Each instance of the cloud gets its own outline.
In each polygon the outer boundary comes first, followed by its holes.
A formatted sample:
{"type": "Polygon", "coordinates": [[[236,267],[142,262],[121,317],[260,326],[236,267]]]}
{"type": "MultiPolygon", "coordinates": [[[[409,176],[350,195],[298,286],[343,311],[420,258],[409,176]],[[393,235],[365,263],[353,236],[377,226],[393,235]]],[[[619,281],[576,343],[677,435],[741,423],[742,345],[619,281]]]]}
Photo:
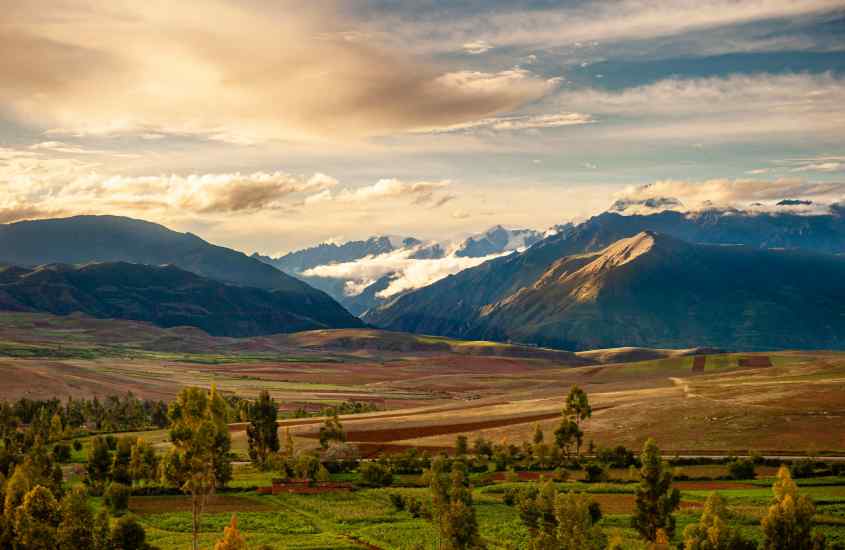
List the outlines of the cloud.
{"type": "Polygon", "coordinates": [[[529,130],[577,125],[590,124],[595,122],[591,115],[580,113],[561,113],[557,114],[529,115],[494,117],[443,127],[420,130],[420,132],[431,133],[445,133],[468,132],[477,130],[500,131],[510,131],[529,130]]]}
{"type": "Polygon", "coordinates": [[[845,172],[845,156],[835,156],[819,155],[819,156],[778,160],[774,161],[775,164],[788,169],[792,172],[815,172],[824,173],[845,172]]]}
{"type": "Polygon", "coordinates": [[[384,254],[369,256],[354,261],[320,266],[307,270],[302,274],[308,277],[321,277],[345,279],[349,281],[345,290],[348,295],[356,295],[385,275],[393,275],[387,288],[376,295],[381,298],[388,298],[405,291],[425,286],[445,277],[503,255],[497,254],[479,258],[468,258],[451,255],[436,259],[416,259],[411,257],[417,248],[406,248],[384,254]]]}
{"type": "Polygon", "coordinates": [[[480,10],[475,9],[462,13],[457,9],[441,9],[442,16],[409,22],[400,15],[375,24],[429,51],[451,51],[457,45],[478,42],[515,47],[579,47],[597,42],[618,42],[676,36],[691,32],[772,20],[819,16],[841,10],[843,4],[838,0],[810,0],[799,2],[788,0],[672,0],[661,2],[644,2],[636,0],[623,0],[616,2],[598,2],[566,3],[543,9],[522,9],[509,3],[508,8],[480,10]]]}
{"type": "Polygon", "coordinates": [[[812,201],[814,208],[825,209],[827,205],[840,201],[845,197],[845,182],[809,182],[797,179],[780,179],[769,181],[746,179],[713,179],[704,181],[662,180],[648,185],[628,187],[616,195],[617,199],[641,204],[650,201],[660,204],[662,209],[666,209],[667,199],[675,199],[681,203],[669,208],[684,211],[695,211],[713,207],[724,208],[742,208],[763,209],[775,207],[782,199],[812,201]]]}
{"type": "Polygon", "coordinates": [[[488,42],[482,40],[480,41],[474,41],[465,43],[461,46],[466,53],[474,55],[485,53],[493,48],[492,44],[488,42]]]}
{"type": "Polygon", "coordinates": [[[229,0],[200,0],[187,4],[117,0],[32,0],[5,7],[9,25],[0,26],[4,55],[0,63],[0,103],[5,114],[34,127],[54,130],[53,135],[190,135],[239,144],[251,144],[269,140],[342,141],[406,131],[417,128],[455,124],[514,110],[549,93],[555,84],[521,68],[498,72],[445,70],[407,50],[382,44],[363,29],[349,29],[358,23],[341,17],[332,4],[281,2],[272,9],[260,3],[229,0]]]}
{"type": "Polygon", "coordinates": [[[371,202],[376,200],[394,198],[410,198],[413,204],[424,205],[430,205],[434,207],[438,207],[453,199],[455,195],[439,193],[450,185],[450,181],[446,180],[438,181],[429,181],[407,182],[394,178],[378,180],[375,184],[353,189],[346,188],[336,195],[336,200],[343,202],[371,202]]]}
{"type": "Polygon", "coordinates": [[[600,137],[612,140],[675,139],[717,140],[722,142],[758,138],[793,140],[795,135],[839,137],[845,127],[845,112],[841,107],[845,102],[845,80],[830,73],[818,74],[762,74],[694,79],[669,78],[642,86],[615,91],[590,88],[561,91],[554,100],[564,110],[587,113],[602,120],[600,137]]]}

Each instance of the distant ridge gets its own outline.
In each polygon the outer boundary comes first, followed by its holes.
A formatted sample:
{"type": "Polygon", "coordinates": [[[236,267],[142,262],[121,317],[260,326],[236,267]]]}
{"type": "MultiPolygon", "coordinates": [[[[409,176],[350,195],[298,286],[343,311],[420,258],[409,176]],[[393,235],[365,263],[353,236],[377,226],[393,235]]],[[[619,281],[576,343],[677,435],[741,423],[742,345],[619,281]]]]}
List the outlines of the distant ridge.
{"type": "MultiPolygon", "coordinates": [[[[290,303],[291,293],[226,284],[194,274],[174,266],[153,266],[123,262],[108,262],[82,265],[52,264],[31,268],[10,267],[0,268],[0,310],[23,312],[41,312],[59,315],[83,313],[94,317],[146,321],[162,327],[194,326],[216,336],[255,336],[315,329],[329,328],[328,324],[307,315],[308,307],[290,303]]],[[[352,317],[344,326],[357,327],[362,323],[352,317]]],[[[333,325],[344,325],[344,321],[338,318],[333,325]]]]}
{"type": "Polygon", "coordinates": [[[31,267],[47,264],[84,264],[92,262],[125,262],[154,266],[171,265],[209,279],[229,284],[274,291],[285,300],[276,304],[286,307],[286,313],[295,317],[310,319],[313,327],[344,327],[363,326],[360,322],[325,293],[260,261],[235,250],[211,244],[190,233],[180,233],[155,223],[119,216],[75,216],[75,217],[28,221],[0,225],[0,264],[31,267]]]}

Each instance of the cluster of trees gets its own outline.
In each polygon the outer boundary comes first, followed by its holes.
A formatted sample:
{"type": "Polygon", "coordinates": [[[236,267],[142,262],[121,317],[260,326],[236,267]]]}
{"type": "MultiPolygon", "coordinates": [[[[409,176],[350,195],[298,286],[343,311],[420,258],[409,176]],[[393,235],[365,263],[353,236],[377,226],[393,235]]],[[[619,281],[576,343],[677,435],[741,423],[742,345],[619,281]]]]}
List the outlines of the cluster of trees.
{"type": "Polygon", "coordinates": [[[45,441],[50,440],[66,439],[78,435],[81,430],[104,432],[136,431],[152,427],[163,428],[168,425],[167,404],[163,401],[141,400],[128,391],[125,395],[113,395],[101,400],[97,397],[90,399],[75,399],[71,397],[64,402],[57,399],[39,400],[23,398],[10,402],[0,402],[0,423],[13,426],[22,425],[34,427],[45,441]]]}
{"type": "Polygon", "coordinates": [[[316,411],[310,411],[302,407],[297,408],[291,415],[294,418],[303,418],[329,415],[333,412],[343,415],[348,415],[375,412],[380,410],[377,404],[372,402],[366,402],[350,400],[331,407],[323,407],[316,411]]]}

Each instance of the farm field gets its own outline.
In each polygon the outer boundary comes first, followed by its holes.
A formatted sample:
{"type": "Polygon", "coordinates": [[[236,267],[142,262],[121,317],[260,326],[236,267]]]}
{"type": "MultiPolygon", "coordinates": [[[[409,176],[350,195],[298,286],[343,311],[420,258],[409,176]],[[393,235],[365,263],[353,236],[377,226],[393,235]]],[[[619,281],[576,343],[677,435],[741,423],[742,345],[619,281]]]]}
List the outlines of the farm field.
{"type": "MultiPolygon", "coordinates": [[[[413,518],[405,511],[397,511],[391,506],[388,494],[398,493],[425,501],[430,497],[426,488],[398,487],[316,495],[257,495],[253,492],[231,493],[214,497],[203,520],[202,537],[203,545],[210,547],[228,523],[232,513],[237,512],[239,528],[251,547],[266,544],[276,548],[316,549],[321,548],[371,548],[403,550],[417,548],[437,548],[436,531],[427,519],[413,518]]],[[[676,541],[687,524],[697,521],[707,496],[714,490],[722,495],[736,514],[731,521],[750,537],[761,540],[759,522],[771,500],[771,479],[763,478],[746,482],[685,482],[677,484],[682,490],[681,507],[677,514],[678,525],[676,541]]],[[[502,497],[506,489],[526,487],[530,482],[498,483],[476,487],[473,496],[482,536],[491,548],[523,548],[527,540],[527,531],[520,521],[516,508],[503,503],[502,497]]],[[[132,497],[129,509],[137,515],[147,531],[150,542],[166,550],[186,548],[190,540],[190,518],[186,497],[132,497]]],[[[628,548],[639,548],[634,531],[628,527],[634,504],[633,484],[595,484],[569,482],[558,485],[559,490],[585,492],[602,507],[604,517],[600,525],[610,535],[620,533],[628,548]]],[[[831,478],[822,486],[810,484],[801,487],[801,492],[812,497],[817,504],[816,526],[833,542],[845,542],[845,479],[831,478]]]]}
{"type": "MultiPolygon", "coordinates": [[[[809,450],[845,455],[845,352],[785,352],[746,354],[711,353],[697,358],[672,350],[605,350],[581,354],[363,330],[310,332],[253,339],[212,338],[194,329],[162,329],[141,323],[27,314],[5,314],[0,317],[0,399],[104,396],[131,391],[141,398],[170,399],[184,386],[217,387],[221,393],[252,397],[265,388],[288,409],[329,406],[346,401],[372,402],[381,410],[342,418],[349,440],[366,455],[413,446],[434,451],[452,446],[458,434],[519,443],[528,438],[537,423],[546,431],[552,431],[570,386],[577,384],[588,392],[595,412],[585,427],[596,445],[623,445],[638,449],[649,435],[655,438],[666,452],[728,454],[755,450],[772,454],[795,454],[809,450]]],[[[321,418],[281,420],[302,446],[313,446],[321,418]]],[[[231,426],[235,451],[245,453],[244,424],[231,426]]],[[[164,441],[165,433],[147,435],[164,441]]]]}

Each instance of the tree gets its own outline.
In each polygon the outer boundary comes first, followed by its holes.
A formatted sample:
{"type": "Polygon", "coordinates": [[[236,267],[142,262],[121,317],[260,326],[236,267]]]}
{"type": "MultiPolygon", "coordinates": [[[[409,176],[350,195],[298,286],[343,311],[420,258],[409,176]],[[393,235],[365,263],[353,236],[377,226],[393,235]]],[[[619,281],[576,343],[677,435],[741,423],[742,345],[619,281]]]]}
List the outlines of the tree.
{"type": "Polygon", "coordinates": [[[346,435],[338,416],[336,409],[332,409],[331,413],[326,417],[324,425],[319,429],[319,438],[320,446],[324,449],[328,448],[329,442],[334,441],[342,443],[346,441],[346,435]]]}
{"type": "Polygon", "coordinates": [[[64,436],[64,429],[60,415],[58,413],[54,413],[51,418],[50,425],[49,441],[53,442],[61,440],[64,436]]]}
{"type": "Polygon", "coordinates": [[[581,423],[585,420],[590,418],[592,414],[592,409],[586,393],[581,388],[576,385],[571,388],[566,400],[566,405],[563,411],[564,420],[561,426],[563,437],[569,444],[574,443],[575,446],[576,456],[580,456],[580,451],[583,440],[584,433],[581,427],[581,423]]]}
{"type": "Polygon", "coordinates": [[[433,517],[437,523],[441,541],[441,547],[447,550],[475,549],[484,547],[480,535],[473,505],[471,490],[466,477],[465,466],[461,461],[452,462],[451,473],[446,473],[446,461],[443,457],[439,457],[433,461],[429,474],[430,478],[430,489],[432,496],[432,505],[433,517]]]}
{"type": "Polygon", "coordinates": [[[267,390],[262,390],[256,402],[247,406],[247,415],[250,423],[247,427],[247,434],[249,449],[249,454],[252,461],[265,466],[271,453],[279,452],[278,424],[277,426],[278,407],[267,390]]]}
{"type": "Polygon", "coordinates": [[[117,516],[122,516],[128,509],[129,501],[131,490],[128,486],[118,482],[112,482],[109,486],[105,493],[105,503],[112,515],[117,516]]]}
{"type": "Polygon", "coordinates": [[[111,536],[110,517],[107,510],[103,508],[95,516],[93,532],[93,550],[111,550],[111,536]]]}
{"type": "Polygon", "coordinates": [[[17,546],[30,550],[51,550],[55,547],[57,530],[60,520],[59,505],[52,493],[47,488],[37,485],[26,494],[20,507],[15,511],[14,528],[17,546]]]}
{"type": "Polygon", "coordinates": [[[361,464],[359,471],[362,481],[368,485],[382,487],[391,485],[393,482],[393,473],[390,468],[376,462],[365,462],[361,464]]]}
{"type": "Polygon", "coordinates": [[[285,456],[289,457],[293,457],[295,454],[295,444],[289,427],[285,427],[285,441],[284,448],[283,452],[285,456]]]}
{"type": "Polygon", "coordinates": [[[653,542],[657,539],[658,530],[662,529],[671,537],[676,523],[672,514],[680,506],[680,495],[677,489],[671,489],[672,474],[670,469],[663,463],[659,449],[655,441],[650,438],[645,443],[641,456],[640,481],[636,491],[636,509],[632,519],[632,527],[636,529],[645,540],[653,542]]]}
{"type": "Polygon", "coordinates": [[[111,548],[114,550],[152,550],[152,548],[146,541],[146,532],[133,516],[125,516],[117,521],[111,533],[111,548]]]}
{"type": "Polygon", "coordinates": [[[152,445],[139,436],[131,448],[129,467],[129,474],[133,483],[149,481],[156,478],[158,466],[158,458],[152,445]]]}
{"type": "Polygon", "coordinates": [[[755,478],[755,465],[752,459],[737,459],[729,464],[729,474],[731,478],[736,480],[753,479],[755,478]]]}
{"type": "Polygon", "coordinates": [[[800,495],[787,467],[782,465],[778,471],[777,478],[773,486],[774,500],[762,522],[762,526],[764,534],[763,550],[812,550],[818,546],[818,540],[814,541],[812,536],[813,518],[815,507],[811,499],[804,495],[800,495]]]}
{"type": "Polygon", "coordinates": [[[455,455],[459,457],[467,455],[469,451],[468,439],[466,435],[458,435],[456,438],[455,455]]]}
{"type": "Polygon", "coordinates": [[[214,547],[214,550],[247,550],[247,546],[243,537],[237,529],[237,515],[233,513],[229,526],[225,527],[223,539],[217,542],[214,547]]]}
{"type": "Polygon", "coordinates": [[[536,445],[543,443],[544,439],[544,434],[539,424],[535,424],[534,429],[533,439],[533,443],[536,445]]]}
{"type": "Polygon", "coordinates": [[[105,484],[110,478],[112,459],[106,440],[101,437],[96,437],[92,439],[91,448],[88,453],[88,461],[86,465],[87,477],[86,482],[93,488],[95,493],[101,493],[105,484]]]}
{"type": "Polygon", "coordinates": [[[684,550],[756,550],[756,543],[743,538],[739,530],[730,527],[728,522],[729,514],[724,501],[717,493],[713,492],[707,499],[704,510],[698,523],[688,525],[684,531],[684,550]]]}
{"type": "Polygon", "coordinates": [[[231,467],[229,456],[231,442],[227,424],[226,403],[213,387],[209,393],[199,388],[184,388],[170,406],[169,415],[171,426],[170,437],[173,447],[166,457],[163,470],[165,480],[174,484],[191,497],[193,550],[198,550],[200,519],[207,499],[218,484],[225,484],[231,477],[231,467]]]}
{"type": "Polygon", "coordinates": [[[605,548],[608,540],[597,523],[601,517],[600,511],[587,495],[570,493],[559,494],[555,501],[555,517],[558,524],[557,533],[558,548],[565,550],[601,550],[605,548]]]}
{"type": "Polygon", "coordinates": [[[86,493],[80,486],[66,494],[61,503],[61,522],[58,527],[57,534],[57,543],[59,550],[76,550],[82,548],[94,548],[94,515],[88,503],[86,493]]]}

